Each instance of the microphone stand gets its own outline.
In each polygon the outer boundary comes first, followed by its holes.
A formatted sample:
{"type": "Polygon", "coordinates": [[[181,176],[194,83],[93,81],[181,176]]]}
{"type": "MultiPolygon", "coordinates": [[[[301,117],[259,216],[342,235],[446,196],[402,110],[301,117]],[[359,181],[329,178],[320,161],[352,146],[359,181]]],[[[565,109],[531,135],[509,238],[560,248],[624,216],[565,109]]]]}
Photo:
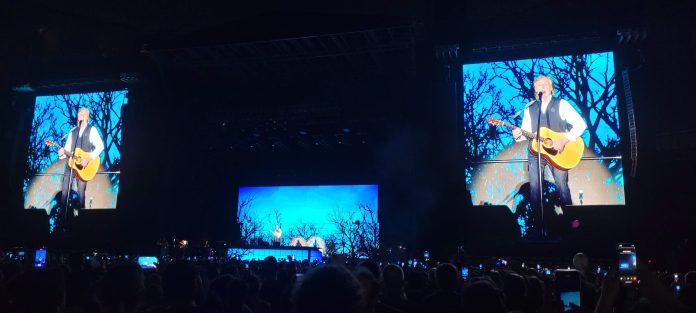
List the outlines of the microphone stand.
{"type": "MultiPolygon", "coordinates": [[[[70,197],[72,189],[73,177],[73,169],[69,167],[70,159],[71,158],[67,158],[66,170],[70,171],[69,172],[69,178],[68,182],[67,195],[63,195],[66,199],[64,211],[63,227],[64,233],[66,230],[67,218],[70,205],[70,197]]],[[[77,129],[78,131],[77,135],[73,139],[71,151],[73,155],[73,162],[75,162],[74,154],[76,149],[77,141],[79,136],[79,132],[81,127],[82,121],[79,121],[77,129]]]]}
{"type": "Polygon", "coordinates": [[[536,129],[536,136],[535,140],[537,141],[537,167],[539,186],[539,207],[541,219],[539,224],[540,230],[541,239],[547,239],[548,235],[545,228],[544,218],[543,197],[543,169],[541,166],[541,148],[542,150],[540,135],[540,125],[542,109],[542,105],[543,99],[542,100],[543,93],[539,91],[538,104],[539,104],[536,129]]]}

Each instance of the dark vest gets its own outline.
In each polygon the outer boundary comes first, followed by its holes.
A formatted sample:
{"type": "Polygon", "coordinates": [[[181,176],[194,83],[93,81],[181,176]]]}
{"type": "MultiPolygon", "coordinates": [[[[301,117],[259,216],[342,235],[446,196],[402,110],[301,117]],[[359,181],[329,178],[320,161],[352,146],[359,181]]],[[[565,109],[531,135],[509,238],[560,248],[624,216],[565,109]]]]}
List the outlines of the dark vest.
{"type": "Polygon", "coordinates": [[[89,140],[90,133],[92,129],[92,125],[88,125],[85,129],[81,137],[78,137],[79,133],[79,128],[76,128],[72,133],[72,138],[77,138],[77,142],[75,143],[71,142],[70,145],[71,145],[75,144],[75,148],[80,148],[86,152],[90,152],[94,151],[95,147],[94,146],[89,140]]]}
{"type": "MultiPolygon", "coordinates": [[[[547,107],[546,112],[542,112],[540,121],[541,127],[546,127],[554,131],[559,132],[567,132],[568,128],[568,123],[560,118],[560,99],[553,97],[547,107]]],[[[532,132],[536,132],[537,124],[538,113],[540,109],[540,105],[536,104],[529,107],[530,118],[531,120],[532,132]]]]}

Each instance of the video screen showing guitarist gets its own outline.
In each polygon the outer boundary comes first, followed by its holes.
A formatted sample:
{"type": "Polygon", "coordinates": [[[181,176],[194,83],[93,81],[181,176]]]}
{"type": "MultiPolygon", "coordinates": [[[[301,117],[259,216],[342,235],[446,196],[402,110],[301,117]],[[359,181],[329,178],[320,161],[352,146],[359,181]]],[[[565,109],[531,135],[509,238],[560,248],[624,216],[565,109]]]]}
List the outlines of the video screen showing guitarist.
{"type": "MultiPolygon", "coordinates": [[[[98,159],[104,148],[104,143],[98,131],[89,124],[90,116],[90,110],[84,107],[79,109],[77,116],[77,125],[68,135],[64,147],[58,150],[59,159],[65,159],[68,155],[72,156],[70,161],[66,163],[66,169],[62,179],[62,188],[61,207],[67,210],[70,196],[71,183],[77,185],[77,191],[79,202],[79,209],[85,208],[85,194],[88,178],[78,174],[78,169],[87,169],[91,162],[98,167],[98,159]],[[74,146],[76,153],[72,153],[74,146]]],[[[77,215],[77,209],[73,209],[73,215],[77,215]]]]}
{"type": "MultiPolygon", "coordinates": [[[[541,101],[541,115],[540,122],[543,151],[541,161],[542,172],[547,165],[552,173],[555,184],[559,193],[562,205],[572,205],[571,193],[568,186],[568,171],[579,162],[579,158],[572,164],[564,164],[563,160],[544,157],[543,152],[553,155],[562,156],[568,144],[582,141],[581,135],[587,129],[587,125],[581,116],[568,101],[554,97],[554,84],[551,78],[543,75],[538,75],[533,82],[536,100],[528,103],[524,112],[521,128],[512,128],[513,138],[518,142],[530,139],[531,148],[528,152],[528,172],[530,187],[530,202],[532,207],[533,223],[539,223],[541,218],[540,199],[540,185],[538,173],[538,161],[536,152],[536,140],[533,133],[536,132],[539,109],[539,101],[541,101]],[[543,127],[562,135],[550,140],[551,136],[545,136],[543,127]]],[[[530,225],[536,232],[540,231],[536,225],[530,225]]],[[[584,144],[578,144],[578,149],[584,149],[584,144]]]]}

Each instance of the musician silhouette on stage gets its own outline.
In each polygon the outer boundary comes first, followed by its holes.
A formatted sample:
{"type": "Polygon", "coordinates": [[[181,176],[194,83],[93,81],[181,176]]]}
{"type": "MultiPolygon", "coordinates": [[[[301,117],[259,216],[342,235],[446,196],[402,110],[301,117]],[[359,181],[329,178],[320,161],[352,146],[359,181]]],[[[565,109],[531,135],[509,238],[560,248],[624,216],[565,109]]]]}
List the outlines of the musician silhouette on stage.
{"type": "MultiPolygon", "coordinates": [[[[540,75],[534,81],[535,101],[528,103],[524,113],[521,129],[515,127],[512,131],[515,141],[520,142],[528,139],[523,134],[523,130],[527,132],[537,132],[537,120],[539,112],[539,101],[541,101],[541,112],[540,125],[556,132],[565,133],[564,137],[553,142],[553,150],[562,151],[568,142],[575,142],[588,127],[583,119],[568,101],[554,97],[554,83],[548,76],[540,75]],[[541,99],[538,98],[541,92],[541,99]]],[[[528,171],[530,187],[530,199],[533,219],[530,236],[541,235],[541,223],[540,190],[540,183],[538,173],[538,159],[537,154],[528,151],[528,171]]],[[[542,173],[547,164],[551,171],[563,205],[572,205],[571,194],[568,185],[568,170],[560,169],[555,167],[542,157],[541,162],[542,173]]]]}
{"type": "Polygon", "coordinates": [[[276,227],[274,231],[273,232],[273,245],[280,245],[282,233],[282,230],[279,225],[276,225],[276,227]]]}
{"type": "MultiPolygon", "coordinates": [[[[101,137],[98,132],[93,126],[89,125],[90,115],[89,109],[83,107],[79,109],[77,117],[77,125],[68,135],[63,149],[58,150],[59,159],[66,159],[66,151],[70,152],[74,149],[79,148],[90,154],[88,157],[82,157],[79,163],[83,168],[92,160],[98,158],[104,149],[104,144],[101,137]]],[[[61,209],[66,211],[62,213],[69,215],[68,206],[70,202],[71,185],[76,183],[79,203],[79,207],[73,210],[72,215],[78,216],[78,209],[85,209],[85,194],[87,182],[79,178],[66,163],[66,168],[62,180],[61,209]]]]}

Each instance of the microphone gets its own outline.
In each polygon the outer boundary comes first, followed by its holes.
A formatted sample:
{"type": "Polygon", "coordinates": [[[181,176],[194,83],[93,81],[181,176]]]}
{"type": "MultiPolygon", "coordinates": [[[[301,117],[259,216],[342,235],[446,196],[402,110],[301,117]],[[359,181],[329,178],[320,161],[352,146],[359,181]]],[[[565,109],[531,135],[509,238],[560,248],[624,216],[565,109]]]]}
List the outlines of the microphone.
{"type": "Polygon", "coordinates": [[[521,110],[520,110],[517,112],[512,116],[511,115],[511,119],[515,119],[516,118],[525,110],[537,102],[533,101],[531,102],[530,102],[521,110]]]}
{"type": "Polygon", "coordinates": [[[63,140],[73,131],[78,128],[80,127],[78,126],[71,128],[68,132],[61,137],[61,140],[63,140]]]}
{"type": "Polygon", "coordinates": [[[538,94],[538,100],[541,101],[542,101],[543,90],[542,92],[541,90],[538,94]]]}

